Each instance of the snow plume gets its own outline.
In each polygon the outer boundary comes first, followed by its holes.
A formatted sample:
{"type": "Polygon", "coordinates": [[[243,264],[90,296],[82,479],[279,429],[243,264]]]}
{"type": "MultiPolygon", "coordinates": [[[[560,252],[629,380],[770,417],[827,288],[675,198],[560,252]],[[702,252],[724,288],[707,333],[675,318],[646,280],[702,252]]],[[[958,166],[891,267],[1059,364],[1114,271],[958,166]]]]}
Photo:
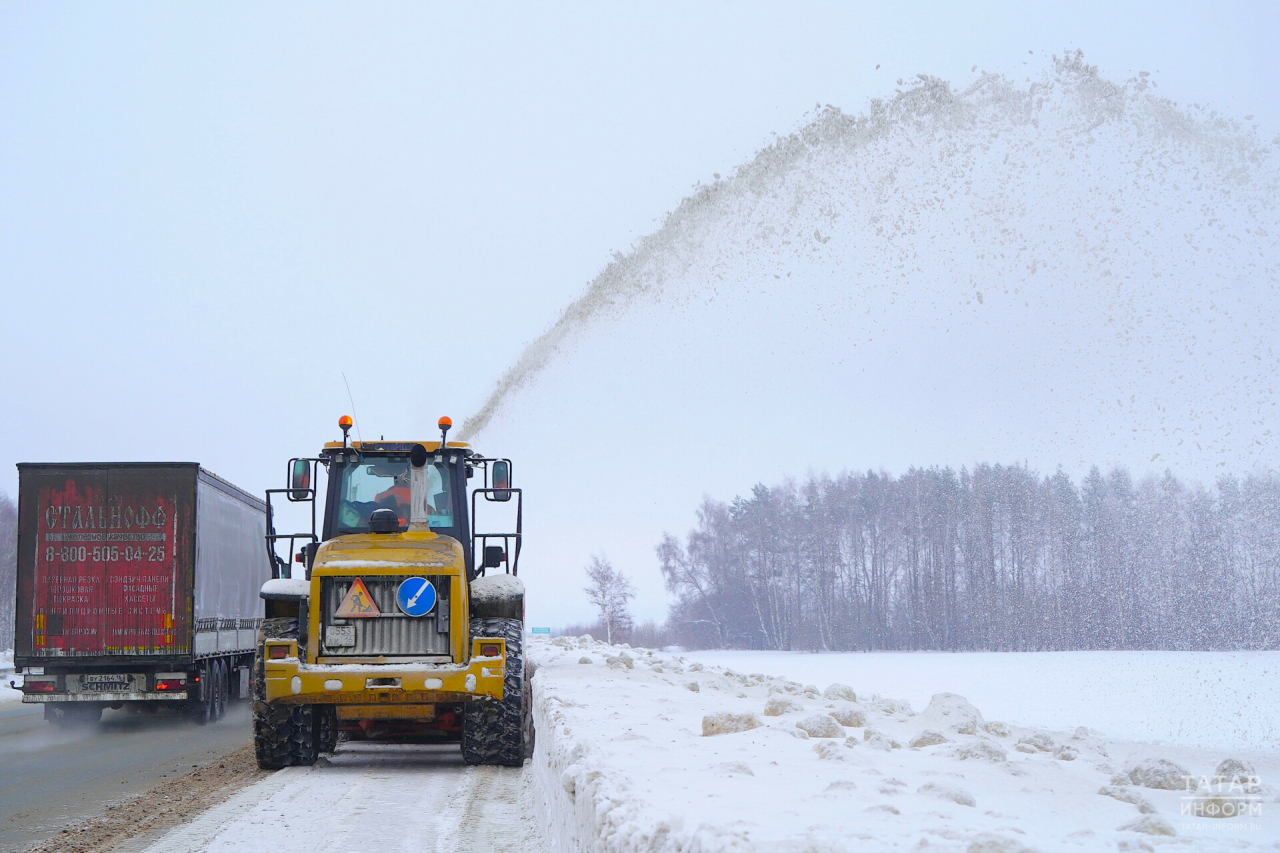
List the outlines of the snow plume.
{"type": "MultiPolygon", "coordinates": [[[[533,341],[462,430],[465,437],[485,429],[552,368],[639,342],[671,321],[687,334],[656,359],[641,349],[656,378],[669,368],[721,364],[740,374],[761,355],[778,362],[782,377],[800,369],[826,387],[843,387],[861,395],[947,396],[957,434],[931,442],[947,456],[977,456],[969,428],[980,434],[1005,433],[990,449],[1079,467],[1096,462],[1177,462],[1195,470],[1275,464],[1275,443],[1267,422],[1274,413],[1277,207],[1278,174],[1274,146],[1216,113],[1181,108],[1155,95],[1147,77],[1112,84],[1075,53],[1059,59],[1043,78],[1023,87],[991,74],[962,92],[927,76],[855,117],[828,106],[798,131],[771,144],[727,179],[699,188],[628,254],[617,256],[544,334],[533,341]],[[743,345],[763,335],[778,346],[743,345]]],[[[710,370],[705,385],[716,390],[726,384],[710,370]]],[[[937,413],[916,399],[913,414],[937,413]]],[[[614,387],[635,384],[623,373],[614,387]]]]}
{"type": "Polygon", "coordinates": [[[962,91],[925,77],[855,117],[827,107],[722,180],[697,190],[629,253],[617,258],[512,369],[466,429],[515,460],[530,491],[530,606],[552,625],[582,621],[587,609],[552,591],[579,585],[574,568],[602,549],[636,582],[635,614],[641,621],[663,616],[667,603],[653,550],[665,531],[688,530],[704,495],[748,494],[753,485],[817,471],[883,470],[897,476],[914,467],[1009,463],[1080,479],[1093,468],[1125,467],[1136,479],[1168,469],[1188,484],[1280,468],[1274,425],[1280,330],[1280,151],[1233,120],[1161,99],[1147,77],[1112,84],[1072,54],[1023,87],[991,74],[962,91]]]}

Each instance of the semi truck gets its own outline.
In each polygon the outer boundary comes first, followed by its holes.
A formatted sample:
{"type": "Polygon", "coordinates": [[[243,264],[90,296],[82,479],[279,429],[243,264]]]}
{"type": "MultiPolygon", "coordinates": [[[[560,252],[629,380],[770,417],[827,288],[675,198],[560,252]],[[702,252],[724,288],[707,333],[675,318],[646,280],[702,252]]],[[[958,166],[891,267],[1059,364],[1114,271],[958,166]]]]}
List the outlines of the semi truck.
{"type": "Polygon", "coordinates": [[[524,587],[517,574],[522,538],[521,490],[511,487],[511,460],[481,455],[462,442],[446,441],[451,420],[441,418],[439,441],[349,441],[350,417],[339,419],[343,440],[327,442],[316,456],[291,459],[287,488],[267,490],[268,520],[274,518],[276,501],[310,505],[311,530],[281,535],[271,525],[266,543],[276,574],[260,589],[267,606],[255,664],[253,719],[257,762],[264,769],[313,764],[321,754],[335,750],[340,736],[360,740],[457,741],[466,764],[520,766],[531,753],[534,736],[524,654],[524,587]],[[328,475],[322,503],[317,483],[322,469],[328,475]],[[489,507],[484,524],[476,520],[477,505],[489,507]]]}
{"type": "Polygon", "coordinates": [[[43,704],[45,720],[64,726],[95,723],[105,708],[183,709],[200,725],[220,718],[231,701],[250,697],[253,656],[265,609],[257,593],[273,570],[260,542],[266,533],[266,503],[193,463],[135,463],[19,464],[17,591],[14,664],[23,674],[23,702],[43,704]]]}

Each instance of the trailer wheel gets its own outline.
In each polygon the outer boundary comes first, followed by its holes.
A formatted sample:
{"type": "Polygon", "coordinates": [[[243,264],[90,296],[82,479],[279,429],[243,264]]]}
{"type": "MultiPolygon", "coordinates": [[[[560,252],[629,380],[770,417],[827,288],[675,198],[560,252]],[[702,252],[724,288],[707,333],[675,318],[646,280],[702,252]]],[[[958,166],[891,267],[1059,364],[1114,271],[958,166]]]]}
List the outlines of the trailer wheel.
{"type": "Polygon", "coordinates": [[[195,723],[202,726],[212,721],[212,697],[213,681],[212,668],[206,663],[198,664],[197,671],[198,682],[197,689],[188,691],[187,710],[188,714],[195,723]]]}
{"type": "Polygon", "coordinates": [[[210,664],[210,692],[209,701],[210,709],[209,718],[210,722],[216,722],[220,717],[220,697],[222,686],[221,669],[219,661],[213,660],[210,664]]]}
{"type": "Polygon", "coordinates": [[[254,667],[253,727],[255,752],[258,765],[261,769],[274,770],[288,766],[314,764],[317,756],[314,706],[268,703],[265,699],[265,643],[267,639],[292,639],[297,637],[298,623],[295,618],[270,618],[264,620],[260,629],[254,667]]]}
{"type": "Polygon", "coordinates": [[[462,751],[465,764],[472,765],[484,764],[520,767],[525,757],[528,702],[525,680],[525,665],[522,652],[523,626],[521,620],[508,618],[477,618],[470,621],[470,636],[503,638],[506,642],[506,656],[503,700],[474,700],[463,706],[462,751]]]}
{"type": "Polygon", "coordinates": [[[229,702],[229,690],[230,676],[229,663],[226,658],[219,660],[219,689],[218,698],[219,706],[218,713],[219,719],[225,716],[229,702]]]}

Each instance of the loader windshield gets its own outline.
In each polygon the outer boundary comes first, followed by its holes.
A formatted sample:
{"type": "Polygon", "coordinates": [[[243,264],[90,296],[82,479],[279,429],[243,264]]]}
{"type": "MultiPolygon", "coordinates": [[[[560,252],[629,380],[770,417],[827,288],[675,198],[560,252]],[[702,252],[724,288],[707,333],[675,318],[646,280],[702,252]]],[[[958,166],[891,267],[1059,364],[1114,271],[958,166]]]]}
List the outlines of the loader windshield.
{"type": "MultiPolygon", "coordinates": [[[[356,462],[334,462],[329,477],[337,479],[335,494],[338,504],[334,517],[334,535],[367,532],[370,516],[374,510],[385,508],[395,511],[400,520],[400,529],[407,529],[410,516],[411,490],[411,469],[408,455],[396,456],[365,457],[356,462]]],[[[429,462],[425,467],[427,489],[426,500],[428,525],[433,528],[449,528],[455,526],[449,467],[429,462]]]]}

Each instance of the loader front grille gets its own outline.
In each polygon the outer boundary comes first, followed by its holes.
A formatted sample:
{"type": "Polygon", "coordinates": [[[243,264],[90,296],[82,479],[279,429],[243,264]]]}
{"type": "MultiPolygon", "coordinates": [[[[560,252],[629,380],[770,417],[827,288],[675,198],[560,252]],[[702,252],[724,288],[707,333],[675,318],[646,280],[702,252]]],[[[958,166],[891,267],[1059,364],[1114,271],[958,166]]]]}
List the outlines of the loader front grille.
{"type": "Polygon", "coordinates": [[[435,587],[438,598],[435,608],[425,616],[415,617],[403,614],[396,603],[396,592],[404,577],[365,577],[361,579],[380,612],[380,616],[342,619],[335,616],[356,578],[326,577],[321,581],[321,655],[329,657],[449,656],[450,576],[426,576],[435,587]]]}

